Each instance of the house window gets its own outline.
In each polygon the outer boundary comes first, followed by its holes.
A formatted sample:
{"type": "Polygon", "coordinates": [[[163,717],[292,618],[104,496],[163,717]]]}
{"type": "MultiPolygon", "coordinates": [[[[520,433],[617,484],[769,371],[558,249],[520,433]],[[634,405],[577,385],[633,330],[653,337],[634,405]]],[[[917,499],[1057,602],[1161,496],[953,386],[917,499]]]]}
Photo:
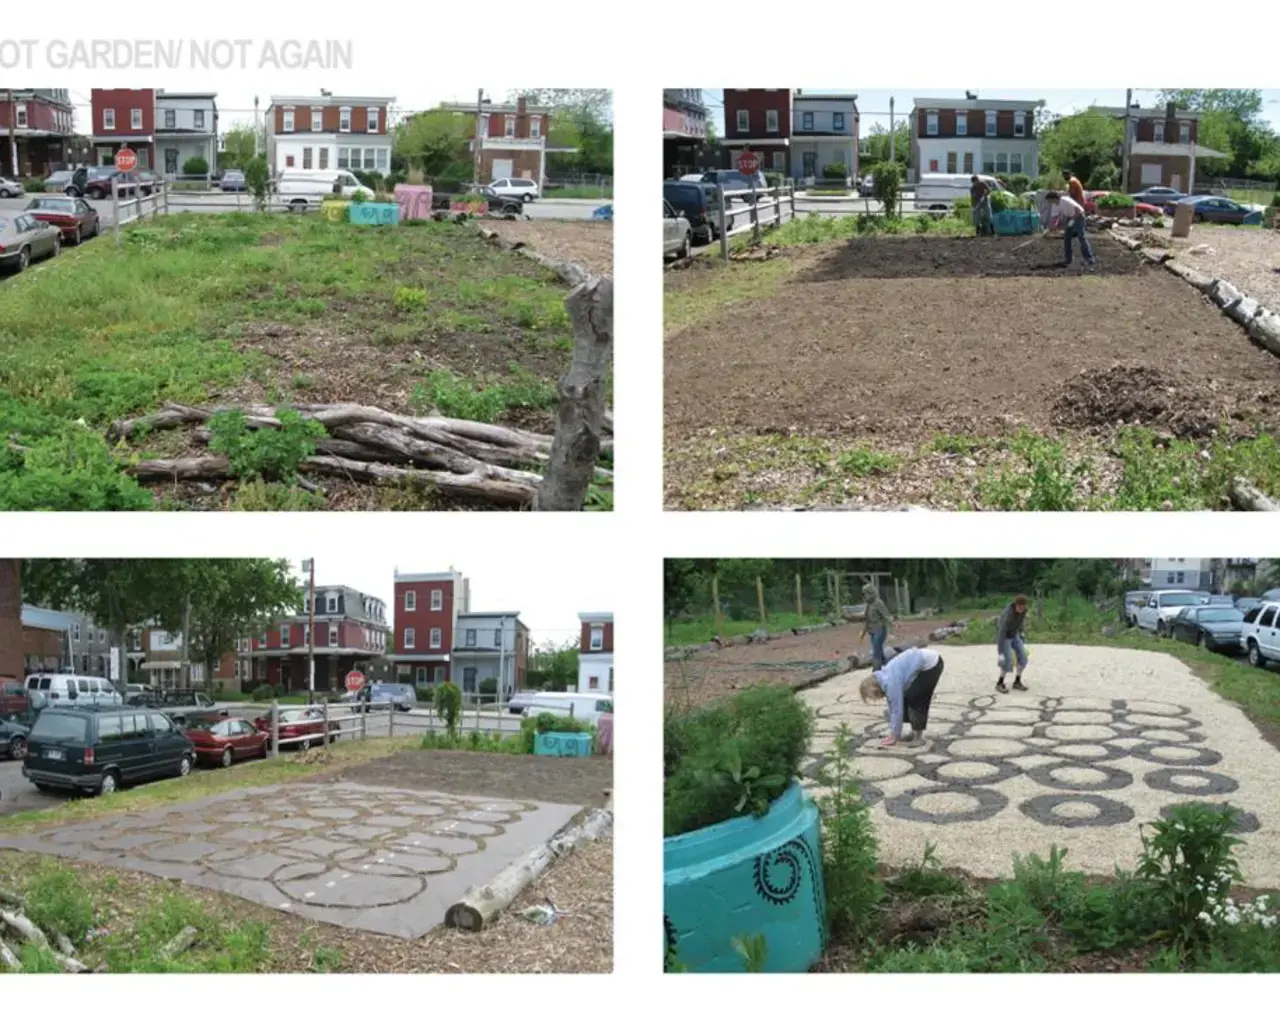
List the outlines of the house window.
{"type": "Polygon", "coordinates": [[[291,168],[295,166],[295,157],[291,154],[287,154],[285,160],[286,166],[291,168]]]}
{"type": "Polygon", "coordinates": [[[1019,152],[1015,152],[1010,154],[1009,170],[1011,174],[1019,174],[1023,173],[1023,154],[1019,152]]]}
{"type": "Polygon", "coordinates": [[[79,623],[74,623],[72,630],[73,639],[75,642],[79,642],[81,638],[81,631],[79,623]]]}
{"type": "Polygon", "coordinates": [[[766,110],[766,131],[770,133],[778,133],[779,129],[779,115],[777,110],[766,110]]]}
{"type": "Polygon", "coordinates": [[[312,150],[309,146],[303,149],[303,169],[312,169],[312,150]]]}
{"type": "Polygon", "coordinates": [[[1156,121],[1153,126],[1153,138],[1155,142],[1164,143],[1165,125],[1163,121],[1156,121]]]}
{"type": "Polygon", "coordinates": [[[930,159],[929,164],[929,169],[931,173],[937,173],[939,170],[939,164],[938,160],[934,159],[930,159]]]}
{"type": "Polygon", "coordinates": [[[294,132],[294,111],[290,109],[283,110],[283,121],[282,128],[283,132],[288,133],[294,132]]]}
{"type": "Polygon", "coordinates": [[[407,590],[404,595],[404,609],[407,613],[416,611],[416,591],[411,590],[407,590]]]}
{"type": "Polygon", "coordinates": [[[106,644],[107,638],[105,630],[99,630],[98,637],[98,642],[101,644],[106,644]]]}
{"type": "Polygon", "coordinates": [[[956,136],[967,136],[967,112],[957,112],[956,119],[956,136]]]}
{"type": "Polygon", "coordinates": [[[498,648],[502,648],[502,630],[500,628],[494,630],[494,646],[498,648]]]}
{"type": "Polygon", "coordinates": [[[807,131],[812,131],[814,128],[814,113],[806,111],[802,113],[802,130],[807,131]]]}
{"type": "Polygon", "coordinates": [[[1179,143],[1186,144],[1190,142],[1190,125],[1186,122],[1180,122],[1179,127],[1179,143]]]}
{"type": "Polygon", "coordinates": [[[200,109],[193,110],[193,123],[195,129],[201,129],[205,128],[205,111],[200,109]]]}
{"type": "Polygon", "coordinates": [[[337,168],[344,169],[349,167],[349,158],[350,150],[345,147],[338,147],[337,168]]]}
{"type": "Polygon", "coordinates": [[[443,606],[443,593],[441,589],[433,589],[430,594],[430,611],[441,611],[443,606]]]}
{"type": "Polygon", "coordinates": [[[772,165],[775,171],[784,172],[786,163],[786,154],[781,151],[775,151],[772,155],[772,165]]]}
{"type": "Polygon", "coordinates": [[[278,636],[278,641],[277,646],[281,648],[289,646],[291,630],[291,626],[282,626],[279,631],[278,636]]]}
{"type": "Polygon", "coordinates": [[[176,110],[169,109],[164,111],[165,124],[165,128],[171,130],[176,128],[176,110]]]}
{"type": "Polygon", "coordinates": [[[738,132],[748,132],[750,128],[749,117],[749,111],[741,109],[736,111],[736,124],[738,132]]]}
{"type": "Polygon", "coordinates": [[[946,156],[946,173],[951,174],[957,173],[958,159],[956,152],[948,152],[946,156]]]}
{"type": "Polygon", "coordinates": [[[592,628],[590,632],[589,649],[593,651],[598,651],[603,649],[603,628],[592,628]]]}
{"type": "Polygon", "coordinates": [[[323,112],[322,108],[312,108],[311,115],[311,132],[321,132],[323,129],[323,112]]]}
{"type": "Polygon", "coordinates": [[[28,127],[28,117],[26,103],[22,103],[16,105],[16,127],[28,127]]]}
{"type": "Polygon", "coordinates": [[[338,596],[335,594],[326,594],[326,609],[327,613],[332,614],[338,612],[338,596]]]}
{"type": "Polygon", "coordinates": [[[972,174],[974,161],[972,152],[965,152],[963,155],[963,173],[968,174],[972,174]]]}
{"type": "Polygon", "coordinates": [[[384,148],[380,148],[376,150],[376,166],[378,170],[386,170],[388,165],[388,150],[384,148]]]}
{"type": "Polygon", "coordinates": [[[435,683],[441,683],[445,681],[446,670],[444,666],[435,666],[433,674],[435,683]]]}
{"type": "Polygon", "coordinates": [[[432,649],[439,649],[442,644],[442,630],[439,628],[432,628],[430,632],[429,642],[432,649]]]}
{"type": "Polygon", "coordinates": [[[423,685],[427,683],[427,666],[417,666],[416,671],[415,680],[416,684],[423,685]]]}
{"type": "Polygon", "coordinates": [[[983,173],[988,174],[995,174],[995,156],[991,153],[984,153],[983,158],[983,173]]]}
{"type": "Polygon", "coordinates": [[[938,112],[936,111],[928,111],[926,115],[926,134],[930,136],[937,136],[939,133],[938,112]]]}
{"type": "Polygon", "coordinates": [[[267,636],[267,632],[263,631],[259,637],[259,645],[262,647],[266,647],[268,642],[267,636]]]}
{"type": "Polygon", "coordinates": [[[996,156],[996,174],[1008,173],[1008,153],[998,153],[996,156]]]}
{"type": "Polygon", "coordinates": [[[988,136],[995,136],[997,133],[997,116],[996,111],[990,110],[985,113],[985,134],[988,136]]]}
{"type": "Polygon", "coordinates": [[[364,151],[364,168],[367,170],[375,169],[376,155],[375,149],[367,147],[364,151]]]}
{"type": "Polygon", "coordinates": [[[465,633],[465,646],[468,648],[474,648],[477,644],[477,631],[474,629],[468,629],[465,633]]]}
{"type": "Polygon", "coordinates": [[[351,107],[340,107],[339,128],[339,132],[351,132],[351,107]]]}
{"type": "Polygon", "coordinates": [[[329,147],[321,147],[319,150],[319,169],[327,169],[329,164],[329,147]]]}
{"type": "Polygon", "coordinates": [[[843,132],[845,128],[845,117],[843,112],[834,112],[832,116],[832,123],[833,131],[843,132]]]}
{"type": "Polygon", "coordinates": [[[403,647],[407,650],[412,650],[415,646],[415,630],[412,628],[406,628],[404,631],[404,640],[403,647]]]}
{"type": "Polygon", "coordinates": [[[379,133],[379,110],[377,107],[367,108],[367,131],[370,133],[379,133]]]}
{"type": "Polygon", "coordinates": [[[1014,115],[1014,133],[1015,137],[1025,137],[1026,133],[1026,115],[1024,111],[1017,111],[1014,115]]]}
{"type": "Polygon", "coordinates": [[[516,133],[516,117],[509,115],[505,117],[504,128],[504,136],[507,138],[514,138],[516,133]]]}
{"type": "Polygon", "coordinates": [[[328,646],[333,647],[339,646],[339,627],[337,623],[330,623],[328,633],[328,646]]]}
{"type": "Polygon", "coordinates": [[[114,131],[116,126],[115,121],[115,112],[114,108],[109,108],[103,110],[103,125],[104,131],[114,131]]]}
{"type": "Polygon", "coordinates": [[[143,128],[142,108],[131,108],[131,130],[139,131],[143,128]]]}
{"type": "Polygon", "coordinates": [[[533,116],[530,120],[530,138],[541,138],[541,117],[537,116],[533,116]]]}
{"type": "Polygon", "coordinates": [[[1185,582],[1185,574],[1183,571],[1179,571],[1173,574],[1173,582],[1176,584],[1181,584],[1185,582]]]}
{"type": "Polygon", "coordinates": [[[599,677],[590,675],[588,683],[588,690],[599,690],[599,677]]]}

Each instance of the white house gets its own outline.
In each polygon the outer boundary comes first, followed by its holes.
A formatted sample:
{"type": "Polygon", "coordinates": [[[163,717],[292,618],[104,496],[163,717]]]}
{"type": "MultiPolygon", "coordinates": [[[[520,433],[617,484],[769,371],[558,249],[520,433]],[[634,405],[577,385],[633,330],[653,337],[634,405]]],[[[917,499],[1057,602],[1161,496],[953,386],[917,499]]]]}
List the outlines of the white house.
{"type": "Polygon", "coordinates": [[[1151,588],[1166,588],[1209,589],[1214,585],[1212,559],[1154,558],[1151,561],[1151,588]]]}
{"type": "Polygon", "coordinates": [[[844,167],[846,180],[858,180],[859,116],[855,93],[807,92],[796,89],[792,94],[791,175],[799,181],[824,177],[824,168],[835,163],[844,167]]]}
{"type": "Polygon", "coordinates": [[[452,653],[452,679],[466,695],[478,695],[480,683],[488,679],[499,680],[498,698],[503,701],[524,685],[528,657],[529,637],[528,629],[520,620],[518,611],[500,612],[462,613],[457,616],[452,653]]]}
{"type": "Polygon", "coordinates": [[[345,169],[389,173],[392,148],[392,135],[389,119],[394,97],[335,96],[329,92],[318,96],[273,96],[266,111],[268,162],[274,176],[288,170],[318,170],[345,169]]]}
{"type": "Polygon", "coordinates": [[[581,627],[580,636],[578,692],[586,693],[613,694],[613,614],[609,612],[579,613],[581,627]]]}
{"type": "Polygon", "coordinates": [[[155,121],[154,142],[157,155],[157,171],[161,171],[168,179],[184,174],[185,162],[195,157],[203,158],[207,166],[207,173],[212,173],[217,167],[218,112],[215,93],[180,93],[157,90],[155,97],[155,121]]]}
{"type": "Polygon", "coordinates": [[[916,98],[910,119],[911,181],[919,181],[919,175],[932,173],[1009,175],[1022,174],[1033,178],[1039,176],[1038,141],[1034,125],[1035,111],[1045,104],[1043,100],[1006,100],[983,98],[968,92],[965,98],[916,98]]]}

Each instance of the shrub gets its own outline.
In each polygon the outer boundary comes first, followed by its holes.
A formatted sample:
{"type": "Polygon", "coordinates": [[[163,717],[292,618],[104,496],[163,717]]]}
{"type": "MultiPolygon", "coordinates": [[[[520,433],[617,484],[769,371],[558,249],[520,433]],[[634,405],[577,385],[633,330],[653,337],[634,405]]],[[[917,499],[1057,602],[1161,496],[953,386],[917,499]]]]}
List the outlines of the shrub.
{"type": "Polygon", "coordinates": [[[60,428],[57,434],[19,443],[25,446],[18,450],[6,446],[0,447],[0,508],[16,511],[129,511],[149,509],[153,504],[153,495],[125,473],[102,437],[74,422],[60,428]]]}
{"type": "Polygon", "coordinates": [[[209,168],[207,160],[200,156],[193,156],[185,161],[183,165],[183,174],[189,176],[200,176],[207,175],[209,168]]]}
{"type": "Polygon", "coordinates": [[[496,695],[498,688],[498,679],[491,677],[479,680],[478,687],[478,692],[483,695],[490,696],[496,695]]]}
{"type": "Polygon", "coordinates": [[[273,700],[276,695],[276,688],[270,684],[261,684],[254,688],[250,696],[252,701],[259,703],[273,700]]]}
{"type": "Polygon", "coordinates": [[[785,184],[787,180],[786,175],[780,172],[770,171],[765,171],[764,175],[766,183],[769,187],[777,187],[785,184]]]}
{"type": "Polygon", "coordinates": [[[745,813],[761,814],[791,783],[807,750],[812,728],[812,712],[789,687],[762,685],[745,690],[722,702],[689,711],[668,711],[664,726],[664,835],[672,836],[719,823],[745,813]]]}
{"type": "Polygon", "coordinates": [[[244,167],[245,182],[247,190],[253,195],[260,210],[266,211],[266,203],[271,187],[271,174],[265,158],[261,156],[256,156],[249,160],[244,167]]]}
{"type": "Polygon", "coordinates": [[[1119,183],[1119,169],[1112,166],[1096,169],[1089,179],[1089,187],[1098,190],[1107,190],[1116,188],[1119,183]]]}
{"type": "Polygon", "coordinates": [[[848,168],[842,163],[837,163],[833,162],[823,166],[822,171],[822,177],[825,179],[839,179],[843,180],[848,178],[848,168]]]}
{"type": "Polygon", "coordinates": [[[415,687],[416,700],[423,704],[434,707],[435,699],[435,687],[427,686],[425,687],[415,687]]]}
{"type": "Polygon", "coordinates": [[[966,195],[955,200],[953,206],[953,216],[959,218],[972,219],[972,199],[966,195]]]}
{"type": "Polygon", "coordinates": [[[44,179],[32,178],[25,178],[22,182],[25,192],[30,193],[42,193],[46,191],[44,179]]]}
{"type": "Polygon", "coordinates": [[[852,767],[852,733],[847,725],[841,725],[831,761],[821,769],[819,781],[827,791],[819,801],[822,818],[823,869],[829,927],[836,936],[862,936],[871,933],[884,890],[877,876],[877,839],[871,820],[870,806],[861,799],[858,782],[852,767]]]}
{"type": "Polygon", "coordinates": [[[437,687],[434,695],[433,706],[435,713],[445,720],[447,730],[450,736],[456,736],[461,712],[462,699],[461,692],[457,685],[451,682],[446,682],[437,687]]]}
{"type": "Polygon", "coordinates": [[[1006,180],[1010,191],[1019,195],[1031,189],[1031,179],[1025,174],[1018,173],[1016,174],[1011,174],[1006,180]]]}
{"type": "Polygon", "coordinates": [[[873,173],[873,195],[882,205],[888,216],[896,217],[898,213],[901,188],[901,170],[897,162],[886,162],[875,166],[873,173]]]}
{"type": "Polygon", "coordinates": [[[1108,194],[1098,197],[1096,201],[1096,206],[1100,209],[1106,209],[1129,208],[1133,207],[1134,203],[1132,198],[1122,193],[1109,192],[1108,194]]]}
{"type": "Polygon", "coordinates": [[[256,477],[291,482],[296,478],[300,462],[316,451],[316,439],[325,435],[325,427],[314,420],[304,419],[296,410],[284,409],[277,414],[280,426],[276,428],[250,429],[243,412],[231,411],[215,414],[209,421],[210,434],[209,449],[227,456],[233,473],[242,478],[256,477]]]}

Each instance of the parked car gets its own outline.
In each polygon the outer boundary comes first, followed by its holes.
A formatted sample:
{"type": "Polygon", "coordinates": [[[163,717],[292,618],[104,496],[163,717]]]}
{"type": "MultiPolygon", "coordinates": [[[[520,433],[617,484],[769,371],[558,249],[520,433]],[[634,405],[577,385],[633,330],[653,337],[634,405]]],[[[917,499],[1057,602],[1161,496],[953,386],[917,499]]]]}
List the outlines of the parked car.
{"type": "Polygon", "coordinates": [[[1263,602],[1261,599],[1253,597],[1238,597],[1235,601],[1235,607],[1243,613],[1247,613],[1256,608],[1260,607],[1263,602]]]}
{"type": "Polygon", "coordinates": [[[143,196],[148,196],[159,190],[163,186],[164,179],[159,175],[154,172],[143,170],[136,173],[139,190],[143,196]]]}
{"type": "Polygon", "coordinates": [[[76,171],[68,169],[53,172],[43,181],[44,193],[51,193],[57,192],[67,194],[76,194],[73,181],[76,171]]]}
{"type": "MultiPolygon", "coordinates": [[[[1100,211],[1097,203],[1098,199],[1113,194],[1105,190],[1095,190],[1085,192],[1085,208],[1087,213],[1094,214],[1101,213],[1106,214],[1107,210],[1104,206],[1100,211]]],[[[1134,213],[1155,217],[1164,216],[1164,210],[1159,206],[1145,202],[1134,202],[1134,213]]]]}
{"type": "Polygon", "coordinates": [[[25,209],[31,216],[44,223],[53,225],[61,231],[63,240],[78,245],[84,240],[98,235],[100,228],[100,217],[96,210],[81,198],[62,195],[41,195],[33,198],[25,209]]]}
{"type": "Polygon", "coordinates": [[[371,682],[355,693],[348,693],[338,702],[363,707],[366,703],[381,704],[392,704],[397,711],[409,712],[418,706],[417,691],[411,683],[371,682]]]}
{"type": "Polygon", "coordinates": [[[1169,212],[1174,204],[1186,198],[1186,194],[1168,187],[1158,186],[1153,186],[1136,193],[1132,193],[1132,197],[1136,202],[1147,203],[1169,212]]]}
{"type": "Polygon", "coordinates": [[[23,681],[14,678],[6,677],[0,680],[0,717],[25,716],[30,712],[30,701],[23,681]]]}
{"type": "Polygon", "coordinates": [[[1241,634],[1244,616],[1239,610],[1233,607],[1210,603],[1205,605],[1184,607],[1169,621],[1169,633],[1172,638],[1201,646],[1208,650],[1237,655],[1241,648],[1241,634]]]}
{"type": "Polygon", "coordinates": [[[1148,601],[1151,591],[1139,590],[1125,593],[1122,618],[1127,626],[1137,626],[1137,615],[1140,608],[1148,601]]]}
{"type": "MultiPolygon", "coordinates": [[[[281,749],[286,751],[307,750],[314,743],[323,744],[325,732],[324,712],[316,708],[284,709],[279,714],[278,734],[281,749]]],[[[270,715],[257,717],[252,723],[255,728],[270,735],[271,731],[271,722],[270,715]]],[[[341,722],[329,721],[329,736],[341,730],[341,722]]]]}
{"type": "Polygon", "coordinates": [[[188,717],[183,726],[186,737],[192,742],[197,762],[229,768],[234,761],[267,756],[270,740],[270,734],[261,730],[246,719],[214,716],[193,716],[188,717]]]}
{"type": "MultiPolygon", "coordinates": [[[[971,174],[956,174],[926,173],[921,175],[915,191],[914,202],[916,210],[928,210],[938,212],[950,210],[958,198],[970,198],[971,174]]],[[[1005,191],[1003,183],[992,175],[980,174],[977,176],[993,191],[1005,191]]]]}
{"type": "Polygon", "coordinates": [[[13,198],[22,196],[25,191],[23,184],[20,180],[10,178],[0,175],[0,198],[13,198]]]}
{"type": "Polygon", "coordinates": [[[1190,206],[1193,212],[1193,221],[1197,223],[1205,222],[1244,225],[1262,225],[1264,213],[1254,208],[1224,197],[1202,195],[1189,197],[1178,201],[1178,206],[1190,206]]]}
{"type": "Polygon", "coordinates": [[[571,718],[595,727],[602,715],[613,711],[613,702],[611,697],[604,697],[581,693],[571,694],[541,694],[525,705],[522,711],[523,718],[535,717],[547,713],[571,718]],[[552,697],[563,697],[568,699],[548,699],[552,697]]]}
{"type": "Polygon", "coordinates": [[[317,206],[325,199],[336,197],[349,198],[357,193],[370,191],[348,170],[304,170],[291,168],[282,172],[276,183],[276,192],[293,212],[304,212],[308,207],[317,206]]]}
{"type": "Polygon", "coordinates": [[[1235,598],[1229,594],[1209,594],[1201,602],[1206,605],[1216,606],[1235,607],[1235,598]]]}
{"type": "Polygon", "coordinates": [[[98,794],[114,792],[124,785],[172,775],[187,776],[195,760],[193,744],[166,714],[153,710],[61,706],[47,708],[39,714],[29,734],[22,774],[42,791],[60,789],[98,794]]]}
{"type": "MultiPolygon", "coordinates": [[[[767,180],[762,171],[756,171],[754,179],[736,170],[714,170],[703,173],[702,182],[713,185],[718,185],[727,192],[749,192],[754,188],[758,192],[768,188],[767,180]]],[[[749,195],[736,196],[743,201],[750,203],[753,198],[749,195]]]]}
{"type": "Polygon", "coordinates": [[[678,180],[682,182],[702,182],[705,172],[695,172],[688,174],[682,175],[678,180]]]}
{"type": "Polygon", "coordinates": [[[15,761],[24,759],[27,751],[29,728],[21,722],[13,719],[2,719],[0,723],[0,753],[15,761]]]}
{"type": "Polygon", "coordinates": [[[689,223],[694,244],[709,244],[719,235],[719,211],[715,192],[704,187],[702,183],[692,183],[665,181],[663,185],[664,199],[673,209],[689,223]]]}
{"type": "Polygon", "coordinates": [[[1250,610],[1244,614],[1241,640],[1248,656],[1249,663],[1256,667],[1263,667],[1270,661],[1280,661],[1280,604],[1273,600],[1264,600],[1258,607],[1250,610]]]}
{"type": "Polygon", "coordinates": [[[0,214],[0,268],[17,273],[26,269],[34,259],[57,257],[60,251],[62,233],[57,227],[43,223],[26,212],[12,215],[0,214]]]}
{"type": "Polygon", "coordinates": [[[1189,590],[1158,590],[1151,593],[1148,598],[1147,604],[1138,610],[1137,625],[1141,628],[1155,633],[1160,636],[1168,635],[1168,622],[1184,607],[1201,605],[1201,595],[1189,590]]]}
{"type": "Polygon", "coordinates": [[[135,172],[121,172],[110,166],[99,166],[88,169],[82,185],[78,179],[75,183],[78,193],[99,200],[108,198],[114,195],[128,197],[136,195],[139,185],[139,178],[135,172]]]}
{"type": "Polygon", "coordinates": [[[538,183],[532,179],[522,178],[502,178],[491,182],[488,187],[500,196],[518,198],[524,203],[530,203],[540,197],[540,188],[538,183]]]}
{"type": "Polygon", "coordinates": [[[859,184],[859,194],[864,197],[868,197],[872,195],[874,191],[874,174],[869,174],[864,176],[859,184]]]}
{"type": "Polygon", "coordinates": [[[613,205],[611,203],[594,209],[592,215],[592,220],[609,221],[613,221],[613,205]]]}
{"type": "Polygon", "coordinates": [[[669,202],[664,199],[664,214],[663,257],[672,256],[682,259],[690,254],[692,243],[692,229],[688,219],[676,211],[669,202]]]}
{"type": "Polygon", "coordinates": [[[118,690],[106,678],[64,673],[40,673],[29,675],[26,680],[26,689],[31,709],[38,712],[47,707],[70,705],[79,706],[120,706],[124,701],[118,690]]]}
{"type": "Polygon", "coordinates": [[[231,191],[242,192],[247,191],[247,185],[244,173],[240,170],[232,169],[224,172],[218,183],[219,189],[224,192],[231,191]]]}

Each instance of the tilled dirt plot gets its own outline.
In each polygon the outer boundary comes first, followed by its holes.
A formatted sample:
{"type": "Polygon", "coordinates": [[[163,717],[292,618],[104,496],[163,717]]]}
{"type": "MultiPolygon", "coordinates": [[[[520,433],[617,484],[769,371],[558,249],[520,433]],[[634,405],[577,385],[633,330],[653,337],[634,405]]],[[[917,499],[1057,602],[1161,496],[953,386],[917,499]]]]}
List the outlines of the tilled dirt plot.
{"type": "Polygon", "coordinates": [[[485,224],[507,241],[520,242],[542,254],[561,261],[579,262],[591,273],[599,275],[611,275],[613,271],[613,232],[611,223],[591,221],[556,221],[532,220],[528,221],[495,221],[485,224]]]}

